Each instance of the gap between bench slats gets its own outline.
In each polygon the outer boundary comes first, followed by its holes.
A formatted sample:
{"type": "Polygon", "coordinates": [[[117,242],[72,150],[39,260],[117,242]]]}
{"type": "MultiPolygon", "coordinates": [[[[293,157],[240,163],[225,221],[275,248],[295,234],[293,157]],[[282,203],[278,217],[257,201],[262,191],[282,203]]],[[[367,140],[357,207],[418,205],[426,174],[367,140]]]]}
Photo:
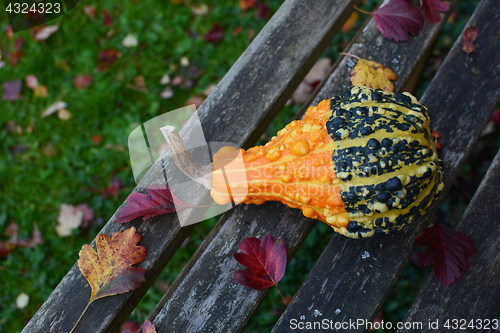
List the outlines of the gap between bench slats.
{"type": "MultiPolygon", "coordinates": [[[[431,206],[426,215],[416,220],[400,232],[359,241],[347,239],[339,235],[334,236],[272,332],[289,332],[290,320],[304,316],[305,321],[320,321],[325,318],[334,322],[347,322],[359,319],[372,320],[378,312],[385,299],[410,257],[415,247],[413,240],[428,225],[440,205],[441,200],[431,206]],[[322,313],[321,317],[314,317],[315,309],[322,313]]],[[[493,0],[482,0],[468,24],[477,24],[480,32],[475,44],[477,49],[471,56],[471,61],[466,64],[466,56],[462,49],[462,35],[456,42],[421,100],[422,104],[428,107],[436,129],[441,135],[440,141],[443,146],[440,155],[444,163],[444,184],[443,196],[447,193],[487,121],[500,96],[500,46],[497,40],[500,29],[500,21],[497,16],[500,8],[498,2],[493,0]]],[[[358,329],[349,329],[349,333],[366,331],[362,327],[358,329]]]]}
{"type": "MultiPolygon", "coordinates": [[[[214,331],[237,332],[242,330],[269,291],[256,291],[236,284],[231,274],[240,267],[232,257],[232,253],[237,252],[239,242],[246,237],[261,237],[267,233],[271,233],[275,239],[280,238],[285,240],[290,260],[303,241],[315,221],[304,217],[300,211],[292,209],[280,203],[267,203],[261,206],[247,205],[238,206],[202,254],[198,253],[190,264],[191,269],[182,273],[175,282],[177,289],[168,292],[169,299],[162,309],[155,309],[150,319],[161,330],[172,332],[185,332],[214,331]]],[[[413,70],[431,47],[446,19],[446,16],[441,24],[427,25],[417,38],[412,38],[408,43],[394,43],[382,38],[372,19],[350,51],[362,57],[385,63],[402,54],[407,54],[405,61],[391,66],[397,74],[396,89],[401,89],[409,78],[413,70]]],[[[343,60],[340,67],[334,73],[338,86],[334,87],[339,95],[342,91],[342,86],[350,86],[349,75],[350,69],[343,60]]],[[[459,1],[453,1],[451,5],[452,9],[459,1]]]]}
{"type": "MultiPolygon", "coordinates": [[[[283,106],[309,70],[324,51],[352,10],[352,5],[361,1],[322,0],[312,2],[308,0],[287,0],[275,14],[202,105],[198,111],[207,142],[231,142],[241,146],[247,146],[255,142],[283,106]]],[[[137,266],[147,269],[146,282],[139,288],[129,293],[98,300],[90,306],[75,332],[114,332],[118,330],[182,243],[193,226],[181,228],[175,213],[150,219],[144,223],[139,219],[124,225],[115,224],[115,214],[101,231],[107,235],[135,226],[142,237],[140,244],[146,247],[148,252],[145,261],[137,266]]],[[[60,332],[69,331],[84,309],[90,296],[90,288],[75,264],[28,324],[22,332],[60,332]]],[[[134,191],[143,190],[147,185],[164,183],[161,164],[158,160],[141,181],[134,191]]],[[[197,128],[192,118],[183,128],[181,135],[185,141],[197,128]]],[[[197,205],[210,195],[200,187],[198,193],[191,203],[197,205]]],[[[167,161],[169,178],[175,174],[175,168],[167,161]]],[[[194,214],[192,210],[184,210],[183,214],[194,214]]]]}
{"type": "Polygon", "coordinates": [[[456,332],[471,332],[478,331],[480,323],[477,319],[481,319],[485,328],[486,319],[494,319],[500,309],[500,283],[498,278],[500,274],[500,230],[499,226],[500,216],[500,206],[498,202],[498,193],[500,193],[500,151],[499,151],[469,205],[456,229],[470,236],[474,242],[477,252],[476,256],[470,258],[470,270],[466,272],[450,286],[446,287],[431,273],[424,286],[415,300],[408,313],[405,322],[422,323],[423,329],[418,330],[406,329],[397,332],[436,332],[429,329],[429,323],[438,321],[439,329],[443,331],[447,329],[443,326],[449,319],[449,324],[453,326],[452,319],[457,319],[459,328],[463,323],[459,320],[467,320],[463,330],[457,329],[456,332]],[[471,320],[475,328],[467,327],[471,320]]]}

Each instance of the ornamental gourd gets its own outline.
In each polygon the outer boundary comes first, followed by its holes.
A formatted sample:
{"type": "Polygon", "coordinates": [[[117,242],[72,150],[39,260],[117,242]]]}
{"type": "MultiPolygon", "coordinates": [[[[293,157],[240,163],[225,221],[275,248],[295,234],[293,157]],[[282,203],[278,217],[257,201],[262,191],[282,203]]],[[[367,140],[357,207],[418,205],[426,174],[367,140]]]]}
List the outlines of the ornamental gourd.
{"type": "Polygon", "coordinates": [[[335,96],[309,108],[301,120],[291,122],[265,145],[251,148],[246,151],[230,147],[223,147],[214,155],[211,194],[217,204],[238,203],[261,204],[267,201],[279,201],[291,207],[301,209],[304,216],[321,220],[331,226],[335,231],[352,238],[363,238],[400,229],[414,218],[424,214],[434,199],[438,197],[443,188],[440,163],[437,156],[429,115],[426,108],[409,93],[391,93],[364,87],[354,87],[342,96],[335,96]]]}

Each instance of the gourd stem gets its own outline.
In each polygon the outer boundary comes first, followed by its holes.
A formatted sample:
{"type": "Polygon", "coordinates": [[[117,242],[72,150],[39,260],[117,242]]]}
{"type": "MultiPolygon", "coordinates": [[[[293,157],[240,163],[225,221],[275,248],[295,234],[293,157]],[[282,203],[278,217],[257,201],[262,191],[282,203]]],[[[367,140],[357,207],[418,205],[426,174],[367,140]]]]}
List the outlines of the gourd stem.
{"type": "Polygon", "coordinates": [[[166,126],[160,128],[166,140],[172,155],[174,162],[177,166],[186,176],[199,183],[209,190],[212,190],[212,165],[205,166],[201,166],[192,160],[188,153],[186,148],[177,130],[172,126],[166,126]]]}

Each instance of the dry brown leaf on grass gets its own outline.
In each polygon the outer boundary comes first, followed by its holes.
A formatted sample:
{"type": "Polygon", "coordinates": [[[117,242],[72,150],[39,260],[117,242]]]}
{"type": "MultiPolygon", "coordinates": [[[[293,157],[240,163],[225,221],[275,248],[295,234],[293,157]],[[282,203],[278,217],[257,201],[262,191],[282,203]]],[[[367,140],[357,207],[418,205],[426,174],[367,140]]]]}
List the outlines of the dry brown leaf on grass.
{"type": "Polygon", "coordinates": [[[353,57],[358,59],[358,62],[351,73],[351,81],[354,86],[364,86],[376,89],[380,89],[392,92],[394,91],[394,85],[389,81],[397,79],[396,74],[391,69],[387,68],[379,63],[372,61],[360,58],[354,55],[342,52],[341,54],[353,57]]]}
{"type": "Polygon", "coordinates": [[[96,237],[96,242],[97,252],[88,244],[83,245],[82,249],[79,254],[78,266],[83,275],[87,280],[91,288],[91,297],[86,307],[71,332],[73,331],[89,306],[94,300],[108,296],[125,293],[138,288],[145,280],[145,269],[131,266],[144,261],[146,254],[146,247],[135,245],[140,241],[141,236],[135,232],[136,228],[132,227],[122,232],[116,232],[110,237],[102,233],[96,237]]]}

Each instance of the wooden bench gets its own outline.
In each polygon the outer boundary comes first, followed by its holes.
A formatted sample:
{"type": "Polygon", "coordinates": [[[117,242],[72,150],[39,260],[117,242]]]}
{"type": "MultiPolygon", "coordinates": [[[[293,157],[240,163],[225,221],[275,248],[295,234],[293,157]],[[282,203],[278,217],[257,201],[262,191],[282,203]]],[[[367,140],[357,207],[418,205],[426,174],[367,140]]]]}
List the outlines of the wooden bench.
{"type": "MultiPolygon", "coordinates": [[[[284,105],[302,79],[329,44],[359,0],[287,0],[218,85],[198,111],[207,142],[232,142],[244,148],[253,145],[284,105]]],[[[241,332],[270,290],[258,291],[236,284],[231,274],[242,267],[231,257],[245,237],[261,237],[267,233],[286,241],[289,260],[293,257],[316,221],[303,217],[302,212],[278,203],[269,202],[262,205],[241,205],[223,215],[149,317],[159,332],[241,332]]],[[[373,320],[415,249],[414,239],[431,221],[443,199],[432,205],[425,216],[417,219],[400,232],[359,240],[348,239],[332,232],[332,239],[272,331],[290,332],[290,320],[316,321],[325,318],[339,323],[360,319],[373,320]],[[363,259],[365,250],[371,257],[363,259]]],[[[500,3],[495,0],[482,0],[469,23],[480,28],[475,50],[466,63],[460,36],[420,101],[428,108],[443,147],[439,154],[444,164],[444,199],[500,98],[500,3]]],[[[403,331],[410,332],[431,331],[425,325],[430,320],[495,318],[500,305],[500,258],[498,250],[500,246],[500,210],[497,198],[500,187],[500,156],[498,154],[458,227],[472,238],[477,248],[477,256],[471,259],[471,269],[447,289],[431,274],[408,313],[407,322],[424,322],[424,329],[403,331]]],[[[118,332],[123,323],[195,226],[180,227],[175,213],[157,217],[144,222],[138,219],[125,225],[115,223],[115,213],[101,232],[108,234],[135,226],[142,237],[140,244],[147,248],[147,258],[137,266],[147,269],[146,283],[132,292],[94,301],[74,332],[118,332]]],[[[397,75],[394,91],[403,91],[410,78],[427,55],[448,17],[459,1],[451,0],[449,10],[438,24],[427,24],[417,37],[403,43],[396,43],[383,38],[371,18],[352,42],[347,52],[391,67],[397,75]]],[[[90,288],[75,264],[22,332],[69,332],[89,300],[90,288]]],[[[348,77],[354,63],[349,59],[341,57],[324,83],[316,90],[313,105],[326,98],[341,94],[352,86],[348,77]]],[[[143,190],[148,184],[162,184],[163,175],[161,163],[157,161],[134,191],[143,190]]],[[[194,121],[189,121],[180,133],[185,140],[194,128],[194,121]]],[[[206,201],[209,195],[200,186],[199,196],[192,199],[198,203],[206,201]]],[[[362,328],[339,331],[362,332],[362,328]]],[[[183,214],[193,214],[193,210],[184,210],[183,214]]],[[[167,170],[173,163],[167,160],[167,170]]]]}

